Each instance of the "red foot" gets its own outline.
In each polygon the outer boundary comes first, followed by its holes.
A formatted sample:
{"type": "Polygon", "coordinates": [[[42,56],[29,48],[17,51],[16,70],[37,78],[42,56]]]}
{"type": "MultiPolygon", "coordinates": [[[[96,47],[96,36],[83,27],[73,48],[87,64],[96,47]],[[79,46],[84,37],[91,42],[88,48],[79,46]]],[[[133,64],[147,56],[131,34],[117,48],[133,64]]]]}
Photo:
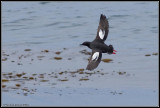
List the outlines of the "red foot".
{"type": "Polygon", "coordinates": [[[114,49],[112,54],[116,54],[117,51],[115,50],[114,49]]]}

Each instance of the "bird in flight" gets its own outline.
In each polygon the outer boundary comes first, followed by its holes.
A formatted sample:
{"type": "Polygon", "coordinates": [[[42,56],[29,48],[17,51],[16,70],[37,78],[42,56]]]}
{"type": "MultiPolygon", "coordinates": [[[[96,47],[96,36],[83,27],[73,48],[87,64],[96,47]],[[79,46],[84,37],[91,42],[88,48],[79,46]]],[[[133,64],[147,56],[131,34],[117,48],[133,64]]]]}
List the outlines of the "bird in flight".
{"type": "Polygon", "coordinates": [[[98,67],[99,63],[101,62],[102,54],[102,53],[115,54],[116,54],[116,49],[115,51],[112,45],[109,45],[109,46],[104,43],[104,42],[107,38],[109,31],[109,25],[108,20],[105,15],[101,14],[98,28],[96,37],[92,42],[86,41],[81,44],[82,45],[86,46],[91,49],[92,49],[92,53],[90,58],[86,69],[88,70],[92,70],[98,67]]]}

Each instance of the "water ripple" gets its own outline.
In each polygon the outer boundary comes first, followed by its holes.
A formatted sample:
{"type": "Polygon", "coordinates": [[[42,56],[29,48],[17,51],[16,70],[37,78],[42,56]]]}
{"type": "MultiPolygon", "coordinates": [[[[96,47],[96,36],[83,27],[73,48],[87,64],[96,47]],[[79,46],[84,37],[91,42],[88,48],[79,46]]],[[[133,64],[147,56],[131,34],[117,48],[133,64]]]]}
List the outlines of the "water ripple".
{"type": "Polygon", "coordinates": [[[43,25],[46,27],[53,26],[63,24],[69,23],[67,22],[54,22],[54,23],[43,25]]]}
{"type": "Polygon", "coordinates": [[[45,1],[39,3],[42,5],[45,5],[51,2],[45,1]]]}
{"type": "Polygon", "coordinates": [[[20,18],[22,19],[14,20],[9,22],[5,22],[5,24],[8,23],[18,23],[26,21],[32,21],[34,19],[30,18],[20,18]]]}
{"type": "Polygon", "coordinates": [[[113,15],[111,16],[107,19],[119,18],[124,18],[129,16],[131,15],[113,15]]]}

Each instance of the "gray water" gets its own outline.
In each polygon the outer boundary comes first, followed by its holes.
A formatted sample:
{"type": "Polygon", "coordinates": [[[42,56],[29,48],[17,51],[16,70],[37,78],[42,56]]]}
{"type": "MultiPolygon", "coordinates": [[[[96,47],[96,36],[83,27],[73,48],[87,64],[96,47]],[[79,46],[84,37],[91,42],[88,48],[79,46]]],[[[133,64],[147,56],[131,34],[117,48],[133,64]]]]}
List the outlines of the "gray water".
{"type": "MultiPolygon", "coordinates": [[[[90,81],[79,83],[80,75],[73,79],[69,74],[63,76],[69,78],[69,82],[63,83],[47,76],[51,83],[35,85],[35,82],[23,82],[23,85],[29,88],[37,88],[37,93],[26,96],[21,95],[21,91],[16,90],[12,91],[8,86],[9,92],[4,92],[2,98],[3,102],[3,106],[17,103],[22,104],[26,103],[32,105],[71,106],[92,106],[96,105],[100,106],[135,105],[133,106],[140,105],[144,106],[149,105],[158,105],[158,56],[152,53],[158,53],[158,28],[158,2],[2,2],[2,51],[9,55],[6,61],[2,61],[2,72],[7,72],[20,73],[25,72],[28,74],[37,74],[46,73],[51,74],[51,72],[72,71],[82,68],[86,68],[89,56],[78,52],[84,49],[91,52],[88,48],[78,45],[85,41],[92,41],[96,35],[99,22],[100,14],[105,14],[109,21],[109,34],[105,44],[112,44],[117,53],[116,55],[111,55],[103,54],[103,58],[108,58],[113,59],[113,62],[107,64],[102,61],[96,70],[102,72],[102,76],[90,76],[90,81]],[[64,58],[60,61],[56,61],[52,59],[55,56],[54,51],[62,51],[61,57],[64,58]],[[126,75],[117,75],[119,71],[126,72],[126,75]],[[45,48],[51,52],[49,53],[41,53],[45,48]],[[54,82],[58,84],[54,88],[49,84],[54,82]],[[46,56],[41,60],[36,60],[38,56],[46,56]],[[31,52],[23,52],[26,48],[31,49],[31,52]],[[22,55],[27,56],[21,60],[17,59],[22,55]],[[61,95],[55,94],[60,90],[61,95]],[[23,65],[17,65],[20,61],[23,65]],[[119,93],[123,95],[113,96],[119,93]],[[149,57],[145,55],[149,53],[149,57]],[[46,98],[45,102],[42,98],[46,98]],[[109,100],[107,104],[105,100],[109,100]],[[69,57],[72,60],[68,60],[69,57]],[[68,97],[72,97],[69,100],[68,97]],[[72,94],[69,92],[73,91],[72,94]],[[63,50],[65,48],[68,50],[63,50]]],[[[12,84],[14,82],[8,82],[12,84]]]]}
{"type": "Polygon", "coordinates": [[[98,26],[100,14],[105,14],[109,20],[110,28],[108,39],[106,43],[113,44],[116,49],[124,48],[128,49],[129,48],[133,49],[134,48],[146,48],[152,50],[157,50],[158,46],[158,3],[156,2],[2,2],[2,45],[5,46],[19,47],[20,46],[27,46],[34,47],[38,46],[45,47],[73,47],[86,40],[91,40],[91,41],[95,38],[98,26]]]}

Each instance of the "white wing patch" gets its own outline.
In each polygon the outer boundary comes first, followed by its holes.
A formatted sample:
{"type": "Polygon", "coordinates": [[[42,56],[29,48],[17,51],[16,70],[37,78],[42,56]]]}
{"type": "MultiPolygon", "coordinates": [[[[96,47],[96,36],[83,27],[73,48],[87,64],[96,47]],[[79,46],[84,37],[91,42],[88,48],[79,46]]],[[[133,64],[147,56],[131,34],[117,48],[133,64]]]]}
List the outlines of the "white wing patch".
{"type": "Polygon", "coordinates": [[[92,60],[96,60],[96,62],[99,56],[99,52],[95,52],[92,57],[92,60]]]}
{"type": "Polygon", "coordinates": [[[105,31],[102,31],[100,28],[99,33],[99,37],[103,40],[105,33],[105,31]]]}

